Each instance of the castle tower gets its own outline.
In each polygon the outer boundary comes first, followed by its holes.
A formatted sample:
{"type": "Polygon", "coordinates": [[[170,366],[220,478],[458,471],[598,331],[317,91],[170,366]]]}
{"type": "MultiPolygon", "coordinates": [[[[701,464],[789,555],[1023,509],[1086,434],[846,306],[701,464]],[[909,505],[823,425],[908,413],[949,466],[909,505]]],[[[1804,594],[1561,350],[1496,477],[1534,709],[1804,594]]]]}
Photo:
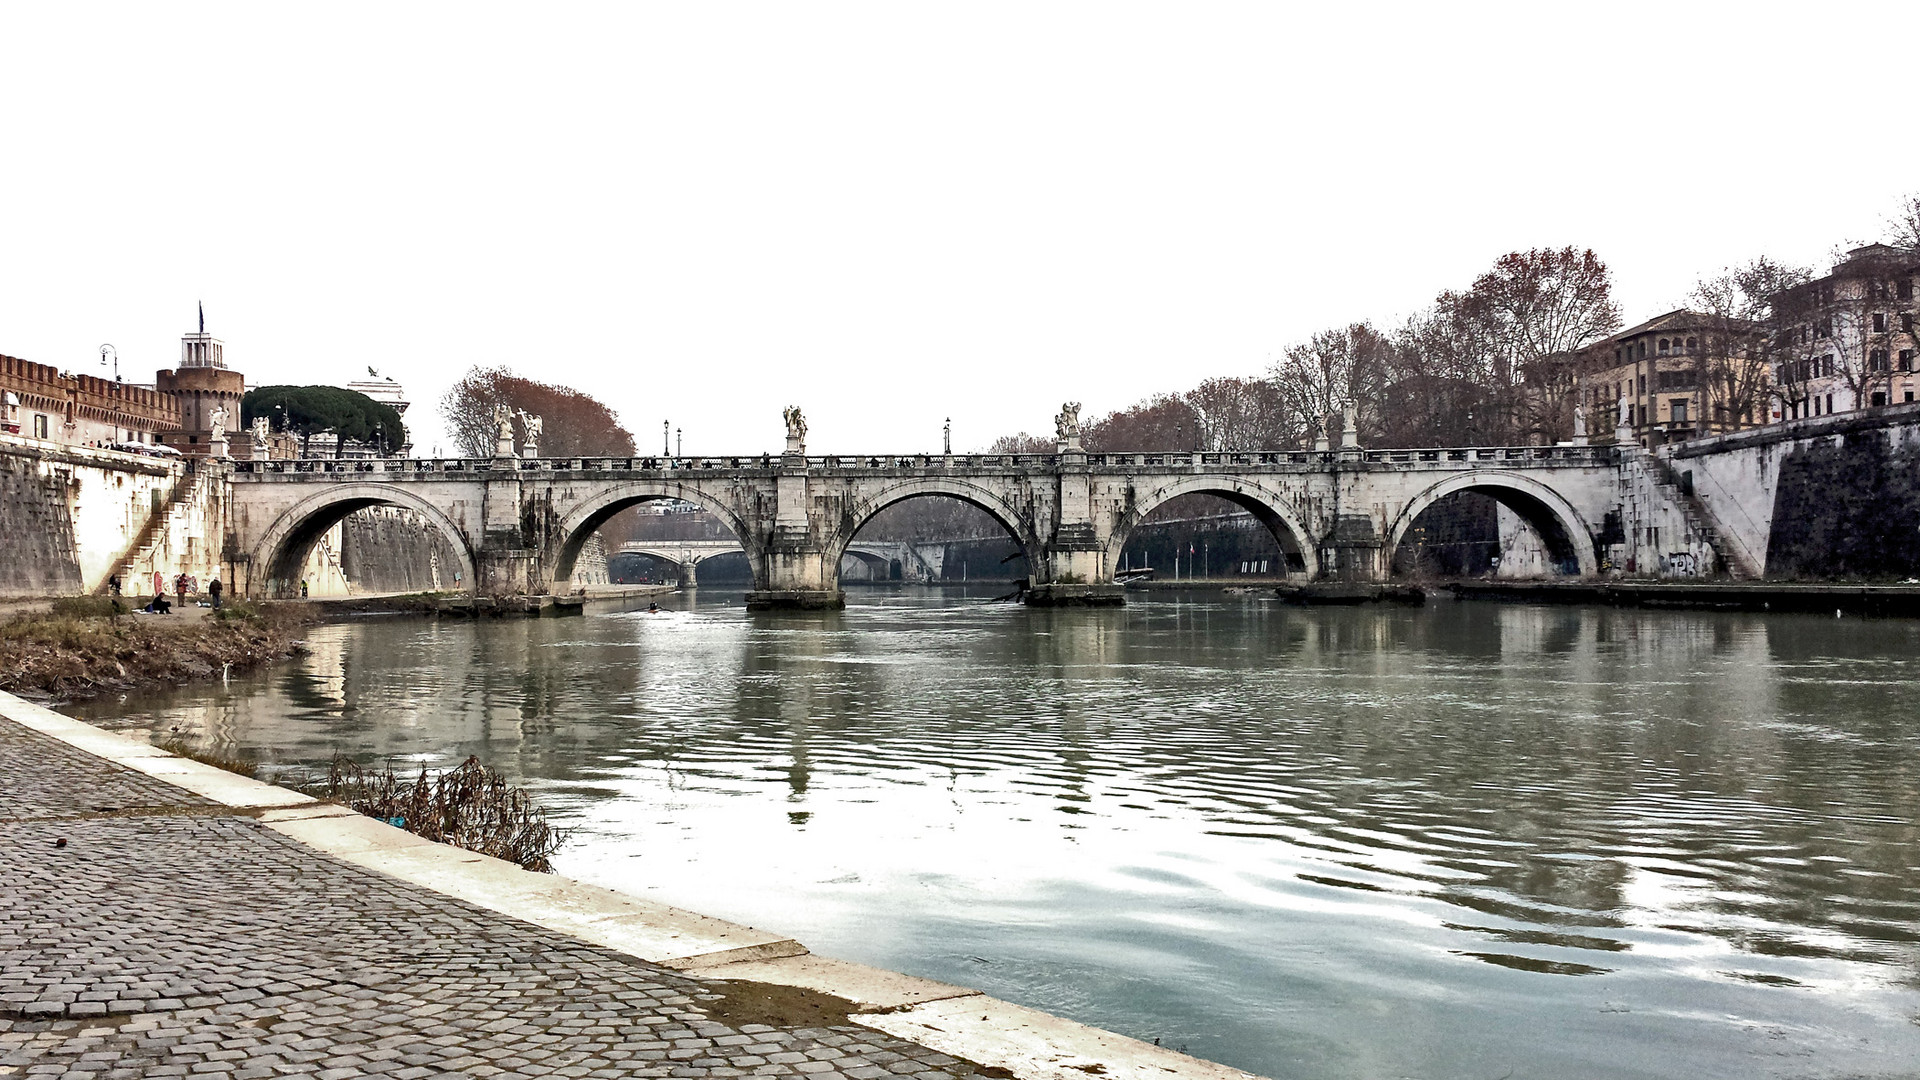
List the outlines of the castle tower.
{"type": "MultiPolygon", "coordinates": [[[[246,391],[244,375],[226,367],[223,343],[206,332],[203,307],[199,314],[199,330],[182,336],[180,367],[156,372],[155,389],[174,398],[180,412],[180,430],[164,434],[162,441],[185,454],[203,456],[216,452],[213,427],[215,410],[225,408],[225,432],[241,432],[241,400],[246,391]]],[[[228,441],[224,436],[218,446],[223,453],[228,441]]]]}

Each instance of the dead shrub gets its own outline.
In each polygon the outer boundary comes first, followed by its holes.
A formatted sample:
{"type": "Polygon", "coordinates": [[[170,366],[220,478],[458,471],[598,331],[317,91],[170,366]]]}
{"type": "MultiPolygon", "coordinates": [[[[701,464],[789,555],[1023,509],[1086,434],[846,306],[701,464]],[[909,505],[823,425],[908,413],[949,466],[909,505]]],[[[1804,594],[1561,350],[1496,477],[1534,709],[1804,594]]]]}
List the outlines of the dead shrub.
{"type": "Polygon", "coordinates": [[[366,769],[345,758],[334,757],[325,781],[307,786],[307,793],[334,801],[428,839],[509,861],[534,872],[552,873],[550,857],[566,839],[565,831],[552,827],[526,790],[511,785],[505,777],[471,757],[457,767],[434,774],[424,769],[411,782],[396,775],[390,764],[378,770],[366,769]]]}

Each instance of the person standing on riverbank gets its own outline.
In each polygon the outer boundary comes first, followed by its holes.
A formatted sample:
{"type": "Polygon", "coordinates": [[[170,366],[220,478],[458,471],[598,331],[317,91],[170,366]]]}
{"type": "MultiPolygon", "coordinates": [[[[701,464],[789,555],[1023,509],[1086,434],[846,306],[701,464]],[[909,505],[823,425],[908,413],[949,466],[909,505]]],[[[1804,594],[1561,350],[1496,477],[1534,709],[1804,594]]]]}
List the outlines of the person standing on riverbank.
{"type": "Polygon", "coordinates": [[[208,591],[212,609],[217,610],[221,609],[223,587],[222,582],[216,577],[209,582],[208,591]]]}

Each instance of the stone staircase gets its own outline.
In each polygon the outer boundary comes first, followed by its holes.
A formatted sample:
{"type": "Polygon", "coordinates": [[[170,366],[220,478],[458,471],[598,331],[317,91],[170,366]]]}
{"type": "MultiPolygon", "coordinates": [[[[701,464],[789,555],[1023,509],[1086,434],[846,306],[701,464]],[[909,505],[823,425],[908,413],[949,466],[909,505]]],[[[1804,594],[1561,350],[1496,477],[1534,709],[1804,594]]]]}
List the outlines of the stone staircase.
{"type": "MultiPolygon", "coordinates": [[[[151,512],[140,531],[129,544],[124,555],[115,565],[109,577],[117,576],[128,594],[141,591],[129,588],[135,567],[151,563],[156,551],[167,536],[169,525],[179,509],[190,504],[203,487],[202,475],[195,470],[182,473],[165,500],[151,512]]],[[[92,591],[97,595],[109,593],[110,585],[106,579],[92,591]]]]}
{"type": "Polygon", "coordinates": [[[1724,572],[1733,579],[1753,579],[1761,576],[1759,568],[1752,566],[1742,551],[1727,541],[1715,524],[1711,513],[1704,503],[1667,461],[1656,454],[1647,454],[1646,457],[1656,489],[1680,510],[1688,528],[1697,536],[1705,540],[1714,551],[1724,572]]]}

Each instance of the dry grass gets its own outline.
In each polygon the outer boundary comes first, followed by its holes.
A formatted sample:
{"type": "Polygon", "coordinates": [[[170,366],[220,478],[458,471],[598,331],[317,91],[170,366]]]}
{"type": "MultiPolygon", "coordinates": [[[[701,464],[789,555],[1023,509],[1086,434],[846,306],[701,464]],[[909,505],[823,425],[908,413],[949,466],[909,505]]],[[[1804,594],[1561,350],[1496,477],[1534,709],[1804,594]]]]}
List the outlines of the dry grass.
{"type": "Polygon", "coordinates": [[[326,780],[306,787],[307,793],[342,803],[360,813],[379,818],[424,838],[509,861],[529,870],[551,873],[550,855],[565,841],[565,833],[550,826],[529,794],[471,757],[457,767],[434,775],[424,769],[411,781],[398,777],[390,765],[378,771],[364,769],[346,758],[335,757],[326,780]]]}
{"type": "Polygon", "coordinates": [[[0,690],[63,697],[80,696],[156,683],[179,683],[218,675],[223,669],[240,670],[291,653],[303,628],[315,620],[304,604],[240,606],[207,619],[76,613],[108,598],[79,598],[88,604],[57,603],[54,613],[18,617],[0,624],[0,690]]]}

